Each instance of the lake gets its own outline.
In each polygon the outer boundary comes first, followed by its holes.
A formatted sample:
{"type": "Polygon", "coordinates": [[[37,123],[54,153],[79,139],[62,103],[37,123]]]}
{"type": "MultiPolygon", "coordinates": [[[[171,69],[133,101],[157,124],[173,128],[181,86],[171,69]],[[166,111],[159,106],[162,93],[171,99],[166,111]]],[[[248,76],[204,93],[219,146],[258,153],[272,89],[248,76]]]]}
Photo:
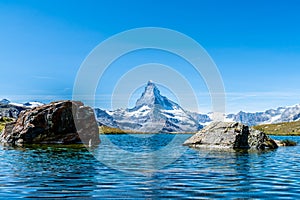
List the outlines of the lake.
{"type": "MultiPolygon", "coordinates": [[[[244,153],[246,152],[220,151],[207,149],[195,150],[180,145],[184,140],[191,136],[187,134],[125,135],[101,135],[102,142],[100,146],[88,149],[77,145],[70,146],[52,145],[30,146],[19,148],[0,146],[0,198],[53,198],[57,197],[72,198],[105,198],[124,199],[129,198],[140,199],[178,198],[183,199],[214,198],[228,198],[232,199],[245,198],[281,198],[300,199],[300,147],[282,147],[273,151],[244,153]]],[[[274,136],[275,139],[289,139],[300,142],[300,137],[292,137],[274,136]]]]}

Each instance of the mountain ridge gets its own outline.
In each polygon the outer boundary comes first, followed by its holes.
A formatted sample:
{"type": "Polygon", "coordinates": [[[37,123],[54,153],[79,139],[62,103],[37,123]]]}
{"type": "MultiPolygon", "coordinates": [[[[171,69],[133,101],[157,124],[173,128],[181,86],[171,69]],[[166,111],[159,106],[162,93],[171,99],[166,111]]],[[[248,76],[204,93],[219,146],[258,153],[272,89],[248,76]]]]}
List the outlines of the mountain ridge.
{"type": "MultiPolygon", "coordinates": [[[[147,82],[145,89],[133,108],[119,109],[112,111],[96,108],[94,109],[98,124],[114,128],[129,130],[140,132],[152,132],[156,131],[169,132],[193,132],[211,123],[212,121],[212,113],[203,114],[203,113],[192,112],[184,109],[179,105],[161,94],[158,88],[152,80],[147,82]]],[[[225,114],[225,121],[230,122],[240,122],[249,126],[253,126],[267,124],[273,124],[285,122],[292,122],[300,120],[300,104],[296,104],[291,106],[282,106],[274,109],[270,109],[260,112],[249,112],[241,111],[235,114],[225,114]]],[[[26,103],[14,103],[7,99],[2,99],[0,102],[0,117],[4,117],[17,118],[19,114],[22,110],[29,109],[42,105],[44,104],[36,101],[30,101],[26,103]]]]}
{"type": "Polygon", "coordinates": [[[159,90],[152,80],[148,82],[141,96],[136,102],[135,107],[128,109],[118,109],[114,111],[105,111],[97,109],[96,115],[99,125],[104,125],[119,129],[126,130],[141,132],[165,132],[169,133],[178,132],[195,132],[199,131],[203,126],[196,120],[186,111],[178,104],[170,100],[166,97],[161,95],[159,90]],[[104,116],[110,116],[106,118],[101,118],[100,112],[104,116]],[[114,124],[114,126],[110,125],[114,124]]]}

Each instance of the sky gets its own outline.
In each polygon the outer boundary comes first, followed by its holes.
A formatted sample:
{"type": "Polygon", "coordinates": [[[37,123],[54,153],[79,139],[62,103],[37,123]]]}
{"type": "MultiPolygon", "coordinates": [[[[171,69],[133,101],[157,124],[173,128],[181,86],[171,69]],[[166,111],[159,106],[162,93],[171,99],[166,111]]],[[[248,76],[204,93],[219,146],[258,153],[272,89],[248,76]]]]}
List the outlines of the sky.
{"type": "MultiPolygon", "coordinates": [[[[184,34],[198,42],[207,52],[215,63],[222,77],[226,94],[226,111],[230,113],[242,110],[250,112],[260,111],[281,106],[292,105],[300,103],[300,25],[300,2],[296,0],[279,1],[255,0],[248,1],[230,0],[223,1],[211,0],[203,1],[199,0],[173,1],[169,0],[111,1],[105,1],[37,0],[0,0],[0,65],[1,69],[0,88],[0,98],[7,98],[13,101],[23,102],[36,100],[46,103],[50,101],[62,99],[71,99],[76,77],[84,60],[97,45],[114,35],[127,30],[144,27],[160,27],[174,30],[184,34]]],[[[143,52],[136,52],[126,58],[119,58],[119,66],[128,64],[127,71],[136,64],[141,64],[153,61],[168,64],[171,68],[184,61],[177,61],[176,55],[170,56],[165,52],[147,50],[143,52]]],[[[126,71],[120,71],[118,67],[112,67],[105,78],[100,82],[96,92],[97,106],[106,109],[111,109],[111,94],[113,87],[126,71]]],[[[196,94],[199,99],[198,111],[204,113],[211,111],[211,100],[204,80],[198,86],[193,83],[193,73],[189,71],[189,67],[183,63],[179,71],[184,74],[190,85],[196,90],[196,94]]],[[[175,101],[177,96],[189,98],[188,94],[175,94],[165,85],[161,85],[162,94],[168,96],[175,101]]],[[[143,86],[137,85],[130,98],[134,100],[122,99],[123,108],[125,100],[130,107],[142,91],[143,86]]],[[[195,105],[184,100],[180,106],[195,111],[195,105]]]]}

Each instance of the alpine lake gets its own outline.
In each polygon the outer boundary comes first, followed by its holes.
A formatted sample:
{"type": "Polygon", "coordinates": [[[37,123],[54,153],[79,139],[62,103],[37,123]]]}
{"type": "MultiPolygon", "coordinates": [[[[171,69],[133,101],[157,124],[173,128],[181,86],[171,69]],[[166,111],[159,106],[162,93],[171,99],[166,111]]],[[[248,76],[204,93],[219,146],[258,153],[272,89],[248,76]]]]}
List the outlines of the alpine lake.
{"type": "MultiPolygon", "coordinates": [[[[193,149],[181,145],[192,134],[157,134],[153,135],[137,134],[113,134],[109,135],[100,135],[102,142],[98,147],[88,148],[81,145],[35,145],[20,147],[0,146],[0,197],[9,199],[16,198],[47,198],[110,199],[159,199],[163,198],[172,199],[214,199],[218,198],[227,199],[300,199],[300,146],[282,147],[272,151],[250,152],[228,151],[205,149],[193,149]]],[[[274,139],[288,139],[300,143],[300,137],[292,136],[270,136],[274,139]]]]}

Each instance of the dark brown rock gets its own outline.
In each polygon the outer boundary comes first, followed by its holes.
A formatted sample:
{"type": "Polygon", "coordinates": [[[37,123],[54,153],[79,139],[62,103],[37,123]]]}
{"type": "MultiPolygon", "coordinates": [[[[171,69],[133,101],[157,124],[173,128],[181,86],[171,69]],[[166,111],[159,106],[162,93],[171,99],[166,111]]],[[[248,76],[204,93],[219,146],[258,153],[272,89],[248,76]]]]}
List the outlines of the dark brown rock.
{"type": "Polygon", "coordinates": [[[261,149],[259,150],[268,149],[274,149],[278,148],[277,144],[270,138],[264,133],[260,131],[250,129],[249,127],[240,123],[234,122],[213,122],[187,140],[185,141],[184,145],[195,147],[215,147],[219,148],[240,149],[261,149]]]}
{"type": "Polygon", "coordinates": [[[92,108],[83,105],[83,103],[75,101],[58,101],[21,112],[16,122],[7,124],[0,136],[0,141],[3,143],[7,143],[15,145],[30,144],[68,144],[83,143],[89,145],[95,145],[100,143],[98,127],[95,118],[94,113],[92,108]]]}

